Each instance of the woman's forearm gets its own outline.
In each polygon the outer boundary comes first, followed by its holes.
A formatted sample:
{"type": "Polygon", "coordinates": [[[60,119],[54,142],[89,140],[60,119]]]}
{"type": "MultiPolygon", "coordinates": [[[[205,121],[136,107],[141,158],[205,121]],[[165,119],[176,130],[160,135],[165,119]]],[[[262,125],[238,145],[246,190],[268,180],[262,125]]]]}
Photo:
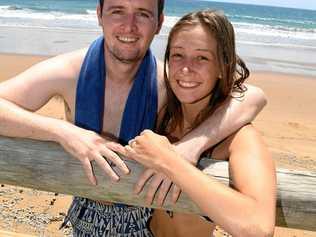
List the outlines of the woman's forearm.
{"type": "Polygon", "coordinates": [[[234,236],[269,236],[267,228],[260,225],[265,222],[263,221],[260,215],[265,212],[261,208],[259,203],[255,200],[221,183],[214,178],[206,175],[183,159],[180,158],[176,159],[170,157],[170,165],[163,167],[163,172],[181,188],[200,208],[208,217],[227,231],[234,236]]]}

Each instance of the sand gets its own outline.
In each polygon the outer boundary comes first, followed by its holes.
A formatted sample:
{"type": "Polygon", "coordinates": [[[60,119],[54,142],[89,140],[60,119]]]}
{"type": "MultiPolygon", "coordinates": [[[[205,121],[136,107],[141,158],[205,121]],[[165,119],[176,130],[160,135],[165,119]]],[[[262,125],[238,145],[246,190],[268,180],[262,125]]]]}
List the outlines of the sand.
{"type": "MultiPolygon", "coordinates": [[[[257,72],[252,74],[248,82],[258,86],[264,90],[268,98],[268,104],[263,111],[259,114],[254,123],[262,134],[272,153],[278,167],[293,169],[316,171],[316,108],[314,104],[316,101],[316,78],[309,77],[265,72],[257,72]]],[[[0,189],[0,229],[4,231],[10,231],[38,236],[67,236],[70,232],[70,228],[59,232],[58,227],[62,222],[63,218],[71,201],[70,196],[44,192],[4,185],[0,189]],[[32,225],[31,222],[40,224],[32,225]],[[17,217],[22,215],[22,219],[17,217]]],[[[45,57],[30,56],[9,54],[0,54],[0,82],[10,78],[37,62],[44,59],[45,57]]],[[[64,113],[60,98],[55,98],[38,113],[59,118],[64,118],[64,113]]],[[[275,236],[280,237],[284,236],[309,237],[316,236],[316,232],[313,232],[283,228],[276,228],[275,236]]],[[[10,236],[5,232],[0,232],[0,236],[10,236]]]]}

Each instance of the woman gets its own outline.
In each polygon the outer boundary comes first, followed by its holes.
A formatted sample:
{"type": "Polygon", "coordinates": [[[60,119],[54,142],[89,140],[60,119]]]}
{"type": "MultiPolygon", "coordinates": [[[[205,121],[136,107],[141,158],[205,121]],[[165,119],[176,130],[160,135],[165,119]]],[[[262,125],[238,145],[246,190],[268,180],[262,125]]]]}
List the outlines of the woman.
{"type": "MultiPolygon", "coordinates": [[[[174,26],[170,33],[165,56],[165,78],[168,90],[168,104],[164,114],[160,115],[158,132],[166,135],[169,139],[149,131],[144,132],[130,142],[126,149],[128,156],[150,168],[163,173],[184,191],[214,223],[219,225],[234,236],[273,236],[275,215],[276,185],[274,164],[268,152],[259,135],[251,125],[246,126],[206,152],[205,155],[210,155],[213,159],[224,160],[229,160],[229,169],[234,188],[225,186],[212,177],[206,176],[199,170],[179,156],[174,150],[169,140],[175,141],[197,126],[217,108],[230,96],[241,96],[246,89],[242,82],[249,76],[249,72],[242,60],[236,55],[234,33],[233,27],[226,17],[217,11],[205,10],[186,15],[174,26]]],[[[170,217],[165,211],[155,211],[152,225],[156,236],[209,236],[214,229],[214,225],[208,223],[200,217],[195,215],[174,214],[170,217]]]]}

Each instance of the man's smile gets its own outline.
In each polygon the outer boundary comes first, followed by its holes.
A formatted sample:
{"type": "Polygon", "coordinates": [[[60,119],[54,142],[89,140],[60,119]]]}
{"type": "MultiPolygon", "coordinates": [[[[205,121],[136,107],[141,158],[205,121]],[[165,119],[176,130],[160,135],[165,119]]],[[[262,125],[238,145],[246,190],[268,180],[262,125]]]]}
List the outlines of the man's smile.
{"type": "Polygon", "coordinates": [[[136,43],[134,42],[138,41],[139,38],[138,37],[134,37],[120,36],[115,37],[121,42],[124,43],[136,43]]]}

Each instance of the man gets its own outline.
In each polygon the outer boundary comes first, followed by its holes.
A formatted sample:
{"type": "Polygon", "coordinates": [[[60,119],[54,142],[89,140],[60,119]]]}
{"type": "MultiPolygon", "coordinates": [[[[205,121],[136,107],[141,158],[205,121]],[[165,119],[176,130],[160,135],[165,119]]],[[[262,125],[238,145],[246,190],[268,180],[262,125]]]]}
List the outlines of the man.
{"type": "MultiPolygon", "coordinates": [[[[117,181],[120,177],[111,169],[110,162],[114,163],[125,175],[130,171],[116,153],[121,151],[123,147],[115,141],[120,140],[126,143],[131,136],[141,132],[142,128],[154,129],[154,118],[145,116],[148,108],[155,108],[148,115],[156,115],[166,102],[161,64],[156,65],[155,61],[148,49],[155,34],[158,34],[163,22],[163,0],[101,0],[97,8],[98,21],[103,30],[104,41],[102,38],[93,43],[89,50],[85,49],[58,56],[42,62],[10,80],[0,84],[0,135],[14,137],[21,137],[58,142],[67,151],[80,161],[91,184],[98,184],[90,163],[93,159],[110,178],[117,181]],[[34,113],[56,94],[63,96],[67,110],[67,121],[45,117],[34,113]],[[135,114],[134,123],[139,125],[139,129],[130,133],[127,131],[131,126],[125,126],[135,114]],[[147,82],[148,74],[152,83],[148,88],[140,86],[137,90],[135,85],[147,82]],[[151,102],[147,102],[146,98],[138,96],[148,93],[151,102]],[[143,109],[140,113],[136,112],[139,107],[143,109]],[[143,125],[137,116],[145,121],[143,125]]],[[[66,220],[70,220],[73,224],[75,236],[129,236],[133,233],[137,236],[152,236],[147,228],[147,221],[150,217],[150,209],[130,207],[123,205],[109,205],[82,198],[75,198],[66,220]]],[[[199,156],[205,148],[216,143],[246,123],[251,121],[261,109],[265,103],[262,92],[256,88],[250,87],[243,101],[232,100],[226,103],[226,107],[218,110],[213,117],[208,120],[177,144],[176,149],[192,163],[196,164],[199,156]]],[[[147,195],[148,201],[152,200],[158,187],[162,183],[157,202],[162,202],[171,184],[162,174],[155,174],[150,170],[146,170],[137,184],[137,190],[141,188],[148,176],[154,175],[152,185],[147,195]]],[[[179,190],[173,194],[175,200],[179,190]]]]}

